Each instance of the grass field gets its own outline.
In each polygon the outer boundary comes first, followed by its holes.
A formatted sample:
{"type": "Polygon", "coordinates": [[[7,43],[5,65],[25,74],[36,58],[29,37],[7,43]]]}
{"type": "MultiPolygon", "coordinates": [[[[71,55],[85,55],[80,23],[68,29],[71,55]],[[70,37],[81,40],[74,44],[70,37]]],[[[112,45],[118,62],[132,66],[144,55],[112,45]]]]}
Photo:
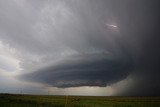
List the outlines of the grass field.
{"type": "Polygon", "coordinates": [[[101,97],[83,96],[56,96],[38,95],[20,95],[4,94],[0,94],[0,107],[160,107],[160,97],[101,97]]]}

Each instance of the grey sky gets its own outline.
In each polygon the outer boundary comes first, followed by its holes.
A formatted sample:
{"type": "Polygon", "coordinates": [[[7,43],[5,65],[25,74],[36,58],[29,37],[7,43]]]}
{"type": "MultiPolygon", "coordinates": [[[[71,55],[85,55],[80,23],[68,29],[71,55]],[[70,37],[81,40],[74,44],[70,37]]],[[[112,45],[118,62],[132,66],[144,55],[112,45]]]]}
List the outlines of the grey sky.
{"type": "Polygon", "coordinates": [[[158,1],[140,0],[141,1],[127,0],[121,0],[117,1],[109,0],[47,0],[1,0],[0,3],[0,74],[1,80],[0,85],[7,88],[0,88],[0,92],[4,92],[4,90],[9,90],[8,92],[18,93],[14,90],[23,90],[27,93],[45,94],[49,88],[52,92],[52,94],[72,94],[71,92],[79,94],[86,94],[85,91],[88,90],[88,95],[159,95],[160,90],[159,69],[158,64],[160,56],[159,52],[159,28],[158,21],[159,23],[158,1]],[[96,90],[96,93],[91,93],[96,90]]]}

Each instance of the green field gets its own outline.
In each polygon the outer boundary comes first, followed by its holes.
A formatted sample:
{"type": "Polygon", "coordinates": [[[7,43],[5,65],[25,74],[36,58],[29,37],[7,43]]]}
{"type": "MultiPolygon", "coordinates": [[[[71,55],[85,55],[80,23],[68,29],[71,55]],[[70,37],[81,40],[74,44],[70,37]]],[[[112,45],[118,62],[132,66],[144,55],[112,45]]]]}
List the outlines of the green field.
{"type": "Polygon", "coordinates": [[[56,96],[38,95],[18,95],[4,94],[0,94],[0,107],[160,107],[160,97],[102,97],[84,96],[56,96]]]}

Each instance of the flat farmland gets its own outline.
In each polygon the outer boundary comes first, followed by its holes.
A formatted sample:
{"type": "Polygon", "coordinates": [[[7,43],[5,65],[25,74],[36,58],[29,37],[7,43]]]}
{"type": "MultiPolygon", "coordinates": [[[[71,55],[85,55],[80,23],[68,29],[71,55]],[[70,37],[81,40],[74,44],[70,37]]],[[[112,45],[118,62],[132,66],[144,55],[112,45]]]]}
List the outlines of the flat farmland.
{"type": "Polygon", "coordinates": [[[116,97],[108,96],[104,97],[98,96],[62,96],[44,95],[27,95],[9,94],[0,94],[0,107],[160,107],[160,97],[116,97]]]}

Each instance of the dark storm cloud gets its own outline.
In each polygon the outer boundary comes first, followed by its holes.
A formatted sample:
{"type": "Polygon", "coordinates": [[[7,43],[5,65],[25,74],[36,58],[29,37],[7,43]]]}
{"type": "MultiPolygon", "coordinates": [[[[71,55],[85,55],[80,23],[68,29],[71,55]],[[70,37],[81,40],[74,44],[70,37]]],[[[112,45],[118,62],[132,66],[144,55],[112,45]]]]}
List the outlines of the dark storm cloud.
{"type": "Polygon", "coordinates": [[[43,83],[49,84],[55,87],[65,88],[68,87],[88,86],[103,86],[103,87],[123,79],[127,77],[133,66],[132,61],[131,59],[127,57],[125,58],[114,58],[116,57],[109,58],[106,53],[102,54],[95,54],[77,55],[67,59],[61,62],[56,66],[51,66],[41,69],[30,74],[23,75],[21,78],[25,80],[33,81],[37,81],[43,83]]]}
{"type": "Polygon", "coordinates": [[[23,73],[19,76],[20,80],[32,81],[51,85],[51,86],[64,88],[68,87],[89,86],[103,86],[110,85],[119,81],[126,79],[128,76],[133,78],[135,82],[123,91],[118,93],[118,95],[160,95],[160,75],[159,68],[160,53],[159,48],[160,44],[159,29],[159,4],[158,0],[151,1],[149,0],[120,0],[116,1],[110,0],[72,0],[34,1],[25,1],[21,2],[15,1],[10,2],[7,0],[4,2],[0,1],[0,38],[4,44],[8,44],[12,48],[16,49],[19,54],[16,56],[19,58],[23,73]]]}

